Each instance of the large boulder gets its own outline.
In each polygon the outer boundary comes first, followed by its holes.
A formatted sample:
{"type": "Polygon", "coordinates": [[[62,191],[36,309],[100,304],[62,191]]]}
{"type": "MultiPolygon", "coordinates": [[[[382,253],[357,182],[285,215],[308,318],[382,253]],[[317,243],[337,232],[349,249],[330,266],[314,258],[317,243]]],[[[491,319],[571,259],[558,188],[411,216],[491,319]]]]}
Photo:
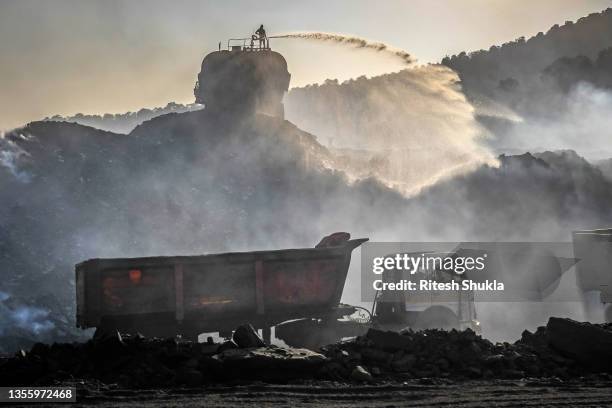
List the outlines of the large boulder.
{"type": "Polygon", "coordinates": [[[212,357],[222,363],[225,371],[229,378],[242,378],[264,380],[285,380],[294,378],[313,377],[317,374],[327,360],[325,356],[307,349],[285,348],[279,348],[275,346],[268,347],[233,349],[226,350],[212,357]]]}
{"type": "Polygon", "coordinates": [[[547,340],[551,347],[563,354],[594,370],[609,370],[612,365],[612,331],[606,329],[601,326],[585,323],[577,322],[567,318],[559,318],[551,317],[547,324],[547,340]]]}
{"type": "Polygon", "coordinates": [[[403,335],[397,332],[389,331],[384,331],[376,329],[369,329],[365,337],[372,342],[374,346],[382,350],[393,351],[401,350],[411,346],[413,340],[408,336],[403,335]]]}

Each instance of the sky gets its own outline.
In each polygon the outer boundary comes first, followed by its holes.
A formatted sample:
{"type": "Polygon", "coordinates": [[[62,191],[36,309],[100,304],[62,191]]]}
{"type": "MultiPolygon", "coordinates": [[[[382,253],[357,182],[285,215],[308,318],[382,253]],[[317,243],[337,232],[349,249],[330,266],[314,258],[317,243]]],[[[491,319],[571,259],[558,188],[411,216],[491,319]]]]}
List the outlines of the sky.
{"type": "MultiPolygon", "coordinates": [[[[281,0],[216,0],[0,0],[0,129],[9,129],[54,114],[69,115],[77,113],[117,113],[164,105],[169,101],[193,103],[193,86],[203,57],[229,38],[248,36],[263,22],[269,35],[298,31],[318,31],[348,34],[386,43],[410,52],[421,62],[436,62],[446,55],[476,50],[545,31],[556,22],[560,24],[612,6],[612,0],[322,0],[295,1],[281,0]]],[[[300,40],[276,40],[270,45],[286,57],[292,77],[291,86],[301,86],[331,78],[343,80],[363,75],[371,76],[402,69],[401,63],[389,57],[363,50],[347,50],[336,45],[311,43],[300,40]]]]}

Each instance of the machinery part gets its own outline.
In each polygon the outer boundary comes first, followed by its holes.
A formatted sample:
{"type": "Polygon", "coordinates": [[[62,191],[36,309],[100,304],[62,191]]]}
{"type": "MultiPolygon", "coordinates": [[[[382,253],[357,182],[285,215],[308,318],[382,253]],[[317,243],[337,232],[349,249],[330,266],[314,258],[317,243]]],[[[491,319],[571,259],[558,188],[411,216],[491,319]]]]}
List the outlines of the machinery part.
{"type": "Polygon", "coordinates": [[[460,328],[460,321],[456,314],[448,307],[439,305],[435,305],[428,308],[419,314],[414,325],[414,329],[441,329],[448,330],[460,328]]]}
{"type": "Polygon", "coordinates": [[[301,319],[283,323],[276,326],[275,333],[275,337],[283,341],[288,345],[292,347],[302,347],[316,350],[324,345],[335,343],[345,338],[363,335],[370,328],[370,324],[348,320],[344,321],[338,320],[308,319],[301,319]]]}
{"type": "Polygon", "coordinates": [[[282,99],[289,86],[290,78],[286,61],[282,55],[274,51],[248,52],[239,50],[237,51],[216,51],[209,54],[203,60],[194,91],[196,102],[205,105],[205,109],[216,113],[230,116],[235,113],[261,113],[282,118],[284,117],[284,109],[282,103],[282,99]]]}
{"type": "Polygon", "coordinates": [[[608,306],[601,305],[612,303],[612,274],[609,269],[612,261],[612,229],[598,229],[587,231],[574,231],[572,235],[574,250],[574,256],[579,260],[576,266],[576,276],[577,284],[582,293],[583,303],[587,321],[599,321],[603,317],[609,323],[612,319],[612,312],[608,306]]]}
{"type": "Polygon", "coordinates": [[[353,306],[357,315],[355,317],[355,313],[350,314],[352,315],[346,316],[349,320],[357,323],[368,324],[372,323],[373,319],[373,315],[371,311],[363,307],[359,306],[353,306]]]}

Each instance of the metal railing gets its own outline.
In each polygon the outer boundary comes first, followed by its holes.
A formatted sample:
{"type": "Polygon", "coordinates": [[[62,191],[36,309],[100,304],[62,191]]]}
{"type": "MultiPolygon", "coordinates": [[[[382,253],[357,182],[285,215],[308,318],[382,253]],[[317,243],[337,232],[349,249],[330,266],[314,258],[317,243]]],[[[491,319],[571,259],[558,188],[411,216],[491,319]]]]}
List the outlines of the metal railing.
{"type": "Polygon", "coordinates": [[[227,50],[235,50],[235,47],[239,47],[239,50],[246,51],[263,51],[270,50],[269,38],[267,37],[261,38],[254,34],[251,38],[233,38],[228,40],[227,45],[227,50]]]}

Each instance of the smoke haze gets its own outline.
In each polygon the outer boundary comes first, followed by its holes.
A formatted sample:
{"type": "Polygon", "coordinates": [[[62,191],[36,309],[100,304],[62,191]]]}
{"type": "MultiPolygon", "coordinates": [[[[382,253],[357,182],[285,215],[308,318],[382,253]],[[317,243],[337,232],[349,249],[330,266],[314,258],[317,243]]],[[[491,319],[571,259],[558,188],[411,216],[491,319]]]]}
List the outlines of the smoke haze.
{"type": "MultiPolygon", "coordinates": [[[[58,308],[40,299],[50,295],[62,300],[62,307],[74,307],[73,264],[88,258],[194,254],[214,252],[312,246],[332,231],[349,231],[353,236],[382,241],[487,241],[568,240],[573,229],[594,228],[612,223],[612,181],[599,168],[572,150],[550,151],[559,147],[585,147],[577,135],[588,135],[588,148],[605,148],[609,93],[599,86],[579,84],[566,93],[542,91],[501,77],[491,81],[494,91],[487,93],[461,80],[469,69],[430,64],[380,76],[297,88],[288,93],[285,103],[287,121],[277,117],[233,112],[211,113],[211,109],[163,114],[139,124],[125,135],[72,123],[40,121],[6,133],[0,140],[0,227],[0,266],[4,333],[15,327],[35,333],[52,333],[71,324],[51,320],[58,308]],[[536,90],[534,101],[548,100],[551,111],[561,106],[546,98],[556,97],[569,114],[563,123],[527,107],[536,90]],[[481,93],[498,105],[488,111],[501,112],[493,125],[477,115],[488,110],[474,108],[481,93]],[[528,147],[534,151],[495,157],[502,143],[519,150],[528,147]],[[502,132],[508,111],[521,118],[502,132]]],[[[576,313],[561,308],[537,314],[523,305],[479,311],[486,335],[493,338],[516,338],[518,328],[538,324],[551,312],[576,313]],[[516,318],[516,327],[500,327],[499,319],[516,318]]],[[[313,33],[290,36],[369,49],[414,64],[411,55],[379,43],[331,34],[313,33]]],[[[344,292],[344,301],[359,304],[358,261],[354,260],[344,292]]],[[[131,114],[124,123],[134,126],[131,114]]]]}

